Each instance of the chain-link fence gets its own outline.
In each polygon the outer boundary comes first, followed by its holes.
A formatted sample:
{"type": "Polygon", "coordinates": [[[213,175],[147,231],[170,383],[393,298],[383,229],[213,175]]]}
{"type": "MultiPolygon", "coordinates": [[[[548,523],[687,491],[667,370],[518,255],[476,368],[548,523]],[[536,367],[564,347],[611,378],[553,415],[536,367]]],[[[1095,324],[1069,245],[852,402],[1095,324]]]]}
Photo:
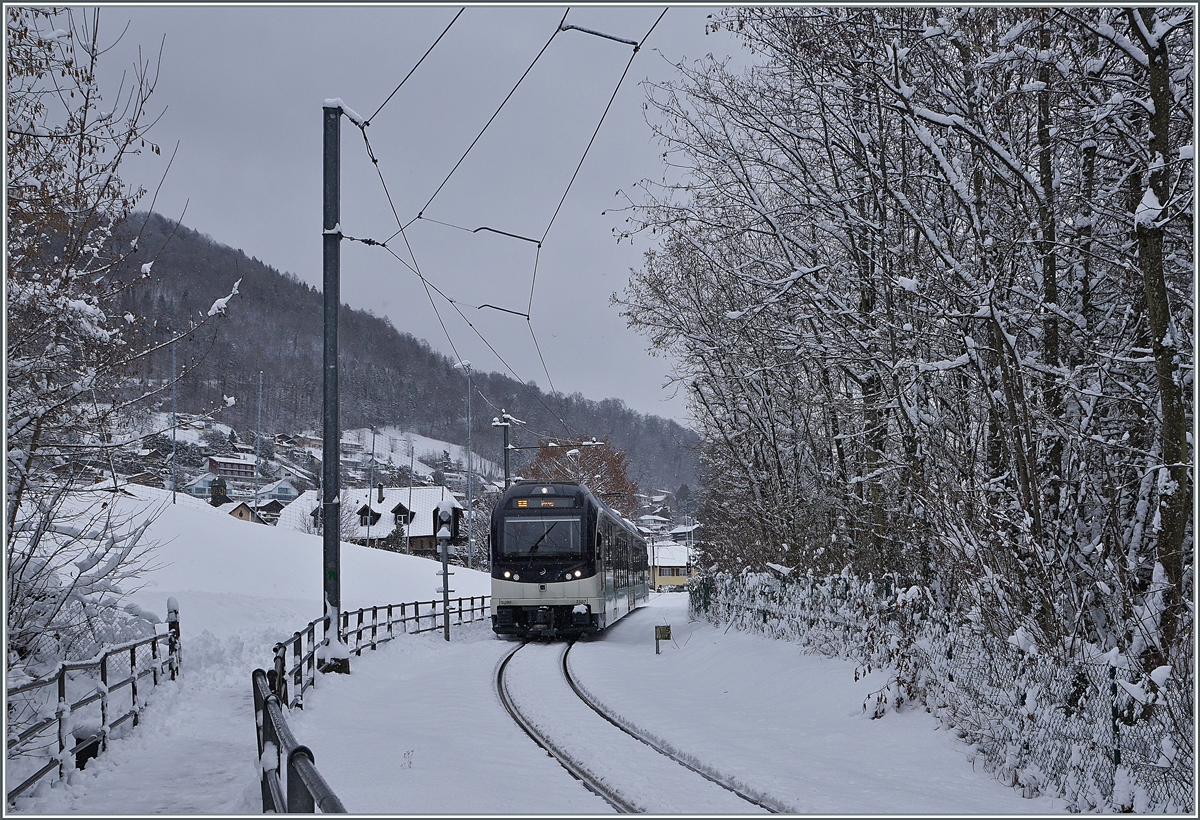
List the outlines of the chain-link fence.
{"type": "Polygon", "coordinates": [[[874,696],[875,715],[917,700],[967,743],[985,770],[1030,798],[1043,793],[1063,799],[1072,810],[1190,813],[1194,810],[1192,681],[1190,667],[1182,680],[1175,674],[1140,675],[1128,668],[1117,653],[1069,661],[1040,654],[1033,647],[999,641],[965,624],[953,623],[925,592],[892,576],[875,581],[846,576],[783,578],[751,573],[695,579],[690,588],[693,615],[792,642],[821,653],[850,658],[866,669],[889,669],[889,683],[874,696]]]}

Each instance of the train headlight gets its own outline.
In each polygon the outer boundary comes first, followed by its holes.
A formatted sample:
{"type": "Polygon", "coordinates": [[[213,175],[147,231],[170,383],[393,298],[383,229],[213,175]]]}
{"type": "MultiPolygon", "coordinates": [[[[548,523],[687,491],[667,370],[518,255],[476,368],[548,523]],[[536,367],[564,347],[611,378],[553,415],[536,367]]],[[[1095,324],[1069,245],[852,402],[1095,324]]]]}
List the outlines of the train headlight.
{"type": "Polygon", "coordinates": [[[581,570],[576,569],[573,574],[577,578],[581,577],[581,575],[582,575],[581,570]]]}
{"type": "Polygon", "coordinates": [[[511,572],[509,571],[504,571],[503,575],[506,579],[507,578],[511,577],[511,572]]]}
{"type": "Polygon", "coordinates": [[[513,577],[513,580],[518,581],[520,577],[519,574],[514,573],[512,577],[513,577]]]}
{"type": "Polygon", "coordinates": [[[568,580],[571,580],[572,576],[573,575],[569,572],[567,572],[565,577],[567,581],[568,580]]]}

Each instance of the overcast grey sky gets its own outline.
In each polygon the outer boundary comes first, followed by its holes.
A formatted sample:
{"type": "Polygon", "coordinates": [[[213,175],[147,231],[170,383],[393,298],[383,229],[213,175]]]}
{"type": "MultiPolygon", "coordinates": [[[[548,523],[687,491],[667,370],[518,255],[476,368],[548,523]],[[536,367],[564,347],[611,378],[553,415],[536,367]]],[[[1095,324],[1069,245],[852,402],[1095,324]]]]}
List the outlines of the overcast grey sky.
{"type": "MultiPolygon", "coordinates": [[[[669,77],[672,62],[737,51],[728,34],[705,35],[705,20],[715,7],[671,7],[640,51],[540,252],[531,304],[536,245],[495,234],[460,230],[484,226],[528,237],[542,237],[633,50],[627,45],[578,31],[561,31],[460,167],[406,235],[423,275],[451,298],[522,380],[550,387],[525,318],[474,306],[485,303],[529,314],[555,389],[596,399],[619,397],[635,410],[686,420],[684,398],[664,388],[673,363],[648,353],[645,339],[626,327],[609,295],[622,289],[650,240],[616,243],[612,233],[626,217],[614,212],[643,177],[662,178],[661,152],[644,120],[642,80],[669,77]]],[[[372,115],[455,16],[461,6],[165,6],[113,6],[101,12],[102,41],[130,26],[119,47],[106,58],[109,76],[130,66],[138,48],[153,54],[165,36],[155,110],[167,109],[152,134],[163,150],[162,156],[135,160],[123,175],[153,190],[177,142],[179,151],[154,209],[317,287],[321,282],[321,110],[324,99],[337,98],[366,118],[372,115]]],[[[366,129],[396,209],[405,224],[417,215],[558,26],[566,6],[469,6],[421,66],[366,129]]],[[[352,307],[371,310],[448,355],[455,355],[418,277],[383,249],[342,242],[342,299],[352,307]]],[[[342,228],[346,235],[386,240],[398,227],[358,129],[342,119],[342,228]]],[[[662,5],[572,6],[565,22],[629,40],[642,40],[664,9],[662,5]]],[[[508,371],[445,299],[433,297],[459,356],[479,370],[508,371]]],[[[389,245],[411,262],[402,237],[389,245]]]]}

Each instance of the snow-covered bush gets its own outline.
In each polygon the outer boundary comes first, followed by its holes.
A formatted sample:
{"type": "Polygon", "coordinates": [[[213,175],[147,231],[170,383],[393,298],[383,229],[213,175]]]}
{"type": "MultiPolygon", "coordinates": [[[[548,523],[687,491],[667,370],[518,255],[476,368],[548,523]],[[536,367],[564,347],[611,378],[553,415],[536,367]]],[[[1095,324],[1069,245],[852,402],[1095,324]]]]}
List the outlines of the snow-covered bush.
{"type": "Polygon", "coordinates": [[[1191,667],[1161,667],[1146,675],[1115,649],[1105,653],[1093,646],[1079,645],[1074,657],[1046,654],[1023,632],[1006,641],[996,640],[976,623],[951,616],[924,587],[897,584],[894,577],[864,581],[847,573],[829,576],[748,573],[701,576],[690,583],[692,615],[793,642],[817,652],[855,660],[857,674],[881,670],[888,683],[864,702],[864,711],[872,718],[883,717],[889,709],[924,708],[957,733],[988,772],[1027,795],[1051,794],[1079,811],[1139,810],[1192,811],[1192,758],[1191,667]]]}

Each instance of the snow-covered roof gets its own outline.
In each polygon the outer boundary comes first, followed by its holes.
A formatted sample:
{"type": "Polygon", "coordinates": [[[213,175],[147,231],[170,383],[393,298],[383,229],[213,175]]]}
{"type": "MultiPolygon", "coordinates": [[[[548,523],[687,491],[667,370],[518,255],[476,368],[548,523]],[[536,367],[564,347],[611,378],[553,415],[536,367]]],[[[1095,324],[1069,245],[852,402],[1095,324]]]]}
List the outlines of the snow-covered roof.
{"type": "Polygon", "coordinates": [[[189,481],[183,483],[181,486],[184,487],[203,486],[213,481],[218,477],[210,472],[206,472],[201,475],[189,481]]]}
{"type": "MultiPolygon", "coordinates": [[[[378,520],[369,527],[370,538],[385,538],[395,527],[394,510],[400,505],[415,514],[409,534],[412,538],[433,536],[433,512],[442,502],[462,510],[463,506],[447,488],[439,487],[402,487],[384,488],[384,500],[380,503],[378,488],[343,489],[340,495],[342,506],[355,512],[369,505],[372,512],[380,514],[378,520]]],[[[320,505],[320,490],[308,490],[282,510],[277,526],[300,531],[312,531],[312,513],[320,505]]],[[[368,538],[368,527],[361,525],[356,515],[349,526],[343,526],[340,535],[345,540],[368,538]]]]}
{"type": "Polygon", "coordinates": [[[218,456],[213,454],[207,457],[219,464],[223,463],[234,464],[252,464],[256,461],[252,454],[234,453],[218,456]]]}
{"type": "Polygon", "coordinates": [[[663,541],[650,546],[649,550],[651,565],[660,567],[667,566],[687,566],[690,562],[687,546],[671,541],[663,541]]]}
{"type": "Polygon", "coordinates": [[[689,534],[703,525],[696,523],[695,524],[685,525],[680,525],[673,528],[668,532],[673,535],[689,534]]]}
{"type": "Polygon", "coordinates": [[[639,522],[656,523],[656,522],[663,523],[668,523],[669,519],[656,515],[648,514],[637,517],[639,522]]]}
{"type": "Polygon", "coordinates": [[[294,491],[297,489],[286,479],[280,479],[259,488],[258,493],[260,495],[269,495],[282,486],[286,485],[294,491]]]}

